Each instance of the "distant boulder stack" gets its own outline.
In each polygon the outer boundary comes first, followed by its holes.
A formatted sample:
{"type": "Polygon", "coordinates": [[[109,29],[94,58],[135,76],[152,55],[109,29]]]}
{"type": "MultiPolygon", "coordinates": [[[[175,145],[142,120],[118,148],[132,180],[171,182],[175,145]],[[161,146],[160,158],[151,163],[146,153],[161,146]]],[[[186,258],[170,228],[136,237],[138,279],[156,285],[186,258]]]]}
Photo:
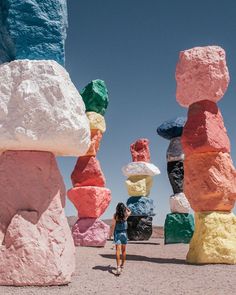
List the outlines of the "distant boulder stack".
{"type": "Polygon", "coordinates": [[[106,130],[106,124],[104,116],[109,101],[108,98],[108,91],[104,81],[96,79],[92,81],[82,90],[81,94],[85,104],[87,117],[89,121],[91,132],[91,144],[86,154],[79,157],[70,178],[74,187],[67,192],[69,198],[76,208],[78,212],[78,220],[72,229],[72,233],[75,245],[76,246],[104,247],[110,232],[110,227],[99,219],[99,218],[109,206],[111,199],[111,191],[105,187],[106,184],[105,177],[101,169],[100,162],[97,160],[96,155],[99,149],[101,140],[103,135],[106,130]]]}
{"type": "Polygon", "coordinates": [[[182,243],[189,243],[192,237],[194,229],[194,221],[193,216],[189,213],[190,207],[188,200],[183,192],[184,176],[184,155],[181,143],[181,138],[183,131],[184,126],[186,122],[186,118],[182,117],[178,117],[175,119],[169,120],[160,125],[157,129],[157,134],[166,139],[171,140],[166,154],[167,162],[167,169],[168,177],[174,193],[169,200],[171,213],[167,214],[164,226],[164,230],[165,244],[182,243]]]}
{"type": "Polygon", "coordinates": [[[191,206],[195,212],[195,217],[196,229],[192,239],[187,257],[187,261],[194,264],[217,263],[236,264],[236,218],[234,214],[230,213],[234,206],[236,198],[236,172],[230,154],[230,142],[226,131],[221,113],[216,103],[223,97],[229,83],[229,73],[227,68],[225,51],[220,46],[207,46],[205,47],[197,47],[180,52],[179,59],[176,70],[177,91],[176,92],[177,101],[183,106],[189,108],[187,121],[183,131],[182,140],[183,149],[186,155],[186,159],[184,163],[185,176],[184,185],[184,190],[191,206]]]}
{"type": "Polygon", "coordinates": [[[126,184],[127,190],[130,197],[127,202],[127,206],[131,211],[131,215],[128,219],[128,229],[127,231],[129,240],[147,240],[151,237],[152,233],[152,219],[155,214],[154,211],[154,205],[153,200],[149,197],[150,191],[152,187],[153,181],[153,176],[160,174],[159,169],[154,164],[150,163],[150,159],[149,140],[142,137],[130,145],[130,149],[133,162],[130,163],[123,167],[122,170],[123,174],[127,177],[126,184]]]}

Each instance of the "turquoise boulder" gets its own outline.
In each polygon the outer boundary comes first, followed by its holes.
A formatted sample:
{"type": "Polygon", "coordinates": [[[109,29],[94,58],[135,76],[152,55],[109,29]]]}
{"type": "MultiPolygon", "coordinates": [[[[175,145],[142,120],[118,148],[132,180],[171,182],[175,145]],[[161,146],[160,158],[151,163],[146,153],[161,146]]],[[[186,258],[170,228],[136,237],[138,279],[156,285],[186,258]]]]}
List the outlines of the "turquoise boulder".
{"type": "Polygon", "coordinates": [[[165,240],[164,242],[165,244],[184,243],[188,244],[190,241],[193,235],[194,231],[194,219],[192,214],[184,213],[169,213],[171,214],[167,214],[165,221],[164,228],[164,236],[165,240]]]}
{"type": "Polygon", "coordinates": [[[131,216],[151,216],[155,215],[154,212],[154,204],[152,199],[148,197],[130,197],[127,201],[127,206],[131,211],[131,216]]]}
{"type": "Polygon", "coordinates": [[[0,0],[0,63],[8,62],[17,59],[46,60],[54,60],[64,66],[65,54],[64,46],[66,37],[67,19],[67,4],[66,0],[47,0],[43,1],[39,0],[0,0]]]}

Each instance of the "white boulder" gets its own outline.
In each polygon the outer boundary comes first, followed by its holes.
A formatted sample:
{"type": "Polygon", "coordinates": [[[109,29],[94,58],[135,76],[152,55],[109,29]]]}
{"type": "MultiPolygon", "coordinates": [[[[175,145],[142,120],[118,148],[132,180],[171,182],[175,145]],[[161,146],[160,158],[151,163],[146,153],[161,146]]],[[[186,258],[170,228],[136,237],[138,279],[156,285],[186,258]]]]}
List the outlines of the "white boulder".
{"type": "Polygon", "coordinates": [[[190,209],[190,205],[184,193],[177,193],[179,194],[172,195],[169,200],[170,204],[170,209],[172,213],[189,213],[190,209]]]}
{"type": "Polygon", "coordinates": [[[78,91],[70,79],[69,75],[66,70],[55,61],[47,60],[16,60],[12,62],[3,64],[0,67],[0,151],[11,150],[27,150],[48,151],[60,156],[79,156],[85,154],[90,145],[90,133],[89,122],[85,113],[85,108],[84,103],[78,91]]]}
{"type": "Polygon", "coordinates": [[[140,162],[132,162],[122,168],[122,171],[125,176],[128,177],[135,175],[141,175],[154,176],[160,174],[160,169],[159,171],[158,167],[151,163],[138,161],[140,162]]]}

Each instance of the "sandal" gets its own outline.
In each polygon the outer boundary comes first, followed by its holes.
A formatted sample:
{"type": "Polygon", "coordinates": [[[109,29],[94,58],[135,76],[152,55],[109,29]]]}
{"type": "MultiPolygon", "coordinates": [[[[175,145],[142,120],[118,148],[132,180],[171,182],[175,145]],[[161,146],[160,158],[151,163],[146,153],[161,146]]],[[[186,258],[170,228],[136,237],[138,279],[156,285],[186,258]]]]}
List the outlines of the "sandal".
{"type": "Polygon", "coordinates": [[[121,267],[117,267],[116,274],[117,275],[119,276],[121,273],[121,267]]]}

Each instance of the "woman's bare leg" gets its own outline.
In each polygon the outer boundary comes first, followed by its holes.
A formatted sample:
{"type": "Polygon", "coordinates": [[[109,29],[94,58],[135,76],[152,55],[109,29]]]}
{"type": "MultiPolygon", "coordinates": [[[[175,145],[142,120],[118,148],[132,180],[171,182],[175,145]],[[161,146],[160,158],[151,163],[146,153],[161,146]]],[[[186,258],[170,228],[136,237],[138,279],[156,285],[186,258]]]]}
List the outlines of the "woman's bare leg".
{"type": "Polygon", "coordinates": [[[121,244],[122,256],[122,262],[121,266],[123,267],[125,263],[126,259],[126,246],[124,243],[122,246],[121,244]]]}
{"type": "Polygon", "coordinates": [[[116,245],[116,257],[117,267],[120,267],[120,259],[121,249],[121,245],[116,245]]]}

